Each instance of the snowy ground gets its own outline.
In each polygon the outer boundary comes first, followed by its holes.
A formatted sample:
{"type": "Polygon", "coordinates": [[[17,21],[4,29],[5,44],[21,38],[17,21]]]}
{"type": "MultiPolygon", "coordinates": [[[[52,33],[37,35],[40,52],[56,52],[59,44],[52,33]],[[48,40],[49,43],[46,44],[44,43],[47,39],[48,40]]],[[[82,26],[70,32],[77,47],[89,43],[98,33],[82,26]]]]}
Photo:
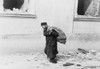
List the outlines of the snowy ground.
{"type": "Polygon", "coordinates": [[[62,53],[58,54],[57,59],[58,59],[58,63],[56,64],[50,63],[47,59],[45,54],[43,53],[32,53],[30,54],[19,54],[5,55],[0,55],[0,69],[100,69],[100,61],[98,60],[88,60],[90,59],[86,60],[82,60],[78,58],[78,59],[74,57],[75,58],[71,58],[66,55],[68,54],[62,53]],[[74,65],[70,66],[64,66],[62,65],[68,62],[71,62],[76,63],[74,65]],[[82,66],[77,66],[77,64],[79,64],[82,66]]]}

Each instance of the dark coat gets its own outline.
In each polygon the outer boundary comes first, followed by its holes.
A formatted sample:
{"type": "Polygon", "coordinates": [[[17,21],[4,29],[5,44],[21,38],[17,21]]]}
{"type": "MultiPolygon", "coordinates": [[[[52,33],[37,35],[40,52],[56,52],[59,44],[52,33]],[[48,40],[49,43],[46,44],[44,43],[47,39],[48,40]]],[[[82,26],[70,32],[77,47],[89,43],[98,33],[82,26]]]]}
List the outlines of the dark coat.
{"type": "Polygon", "coordinates": [[[46,30],[48,29],[44,30],[44,36],[46,36],[46,45],[45,50],[44,50],[48,58],[55,58],[57,53],[58,53],[57,46],[57,38],[58,34],[53,28],[50,34],[50,31],[48,31],[46,30]]]}

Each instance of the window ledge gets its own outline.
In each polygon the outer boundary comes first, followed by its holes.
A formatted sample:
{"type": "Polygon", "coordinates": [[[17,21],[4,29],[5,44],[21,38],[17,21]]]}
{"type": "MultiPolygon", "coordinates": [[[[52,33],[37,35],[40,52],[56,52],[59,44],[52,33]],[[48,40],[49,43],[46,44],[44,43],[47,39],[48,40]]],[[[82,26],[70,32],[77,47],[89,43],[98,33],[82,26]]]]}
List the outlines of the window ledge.
{"type": "Polygon", "coordinates": [[[73,19],[75,20],[73,21],[84,21],[87,22],[85,21],[90,22],[100,22],[100,17],[77,17],[73,19]]]}
{"type": "Polygon", "coordinates": [[[20,18],[36,18],[36,15],[34,14],[21,14],[9,13],[0,13],[0,17],[7,17],[20,18]]]}

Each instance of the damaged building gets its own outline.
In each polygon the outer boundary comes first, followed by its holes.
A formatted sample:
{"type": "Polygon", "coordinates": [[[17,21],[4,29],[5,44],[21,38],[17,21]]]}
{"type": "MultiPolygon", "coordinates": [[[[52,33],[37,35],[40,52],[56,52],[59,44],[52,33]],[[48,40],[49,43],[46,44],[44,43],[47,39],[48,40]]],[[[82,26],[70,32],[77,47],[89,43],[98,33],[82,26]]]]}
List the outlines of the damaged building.
{"type": "Polygon", "coordinates": [[[100,25],[99,21],[100,22],[99,14],[100,6],[99,8],[100,3],[99,0],[93,0],[95,1],[89,0],[0,0],[1,1],[0,4],[0,53],[7,53],[26,52],[39,51],[43,52],[43,51],[45,44],[45,39],[43,36],[42,27],[41,29],[40,23],[46,21],[49,25],[58,27],[62,29],[65,33],[67,37],[67,41],[65,45],[60,44],[58,43],[59,52],[60,51],[64,51],[66,52],[70,50],[76,50],[77,48],[81,48],[89,50],[94,49],[99,51],[100,39],[100,29],[99,31],[100,25]],[[93,10],[92,11],[92,12],[89,11],[93,10]]]}

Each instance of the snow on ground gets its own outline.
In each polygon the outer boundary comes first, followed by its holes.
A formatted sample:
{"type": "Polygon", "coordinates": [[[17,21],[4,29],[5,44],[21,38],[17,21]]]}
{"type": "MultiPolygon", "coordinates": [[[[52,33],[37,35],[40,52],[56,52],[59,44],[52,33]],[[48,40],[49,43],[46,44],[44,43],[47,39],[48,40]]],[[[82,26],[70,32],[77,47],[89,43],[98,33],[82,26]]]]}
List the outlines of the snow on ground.
{"type": "Polygon", "coordinates": [[[47,59],[45,54],[43,53],[31,53],[29,54],[19,54],[5,55],[0,55],[0,69],[96,69],[96,68],[99,69],[100,67],[100,61],[98,60],[99,61],[95,60],[87,60],[83,61],[85,60],[82,61],[78,59],[76,60],[75,56],[73,59],[70,57],[66,55],[68,54],[64,53],[60,53],[57,55],[58,63],[56,64],[50,63],[47,59]],[[71,62],[76,63],[74,65],[70,66],[64,66],[62,65],[68,62],[71,62]],[[77,64],[79,64],[82,66],[77,66],[77,64]],[[90,65],[90,68],[89,67],[90,65]]]}

